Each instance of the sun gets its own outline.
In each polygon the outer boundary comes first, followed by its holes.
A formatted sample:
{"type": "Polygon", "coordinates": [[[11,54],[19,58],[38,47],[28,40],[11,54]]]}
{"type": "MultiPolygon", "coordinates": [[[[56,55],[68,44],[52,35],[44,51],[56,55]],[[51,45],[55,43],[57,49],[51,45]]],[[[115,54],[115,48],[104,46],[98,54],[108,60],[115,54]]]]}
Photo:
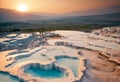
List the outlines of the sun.
{"type": "Polygon", "coordinates": [[[18,7],[18,11],[22,12],[26,12],[27,10],[27,6],[23,4],[20,4],[18,7]]]}

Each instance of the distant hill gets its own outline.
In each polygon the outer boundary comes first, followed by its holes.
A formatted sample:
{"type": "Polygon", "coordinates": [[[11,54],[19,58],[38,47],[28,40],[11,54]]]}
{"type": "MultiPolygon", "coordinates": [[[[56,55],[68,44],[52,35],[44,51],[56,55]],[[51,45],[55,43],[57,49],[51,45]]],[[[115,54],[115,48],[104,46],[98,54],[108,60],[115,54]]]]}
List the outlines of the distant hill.
{"type": "Polygon", "coordinates": [[[91,10],[83,11],[79,11],[71,12],[64,14],[67,16],[85,16],[96,15],[100,15],[109,14],[116,13],[120,13],[120,6],[112,6],[114,7],[110,7],[102,9],[91,10]]]}
{"type": "Polygon", "coordinates": [[[107,14],[97,15],[83,16],[71,16],[62,18],[57,20],[57,21],[61,21],[71,23],[84,23],[91,24],[92,23],[93,24],[100,23],[98,24],[103,23],[111,23],[120,24],[120,13],[110,13],[112,14],[107,14]]]}
{"type": "MultiPolygon", "coordinates": [[[[62,14],[57,14],[41,13],[43,14],[37,13],[38,14],[34,13],[24,13],[9,9],[6,9],[0,8],[0,22],[4,22],[19,21],[23,22],[24,21],[28,21],[32,20],[30,21],[36,20],[34,21],[45,20],[56,20],[64,22],[73,23],[75,22],[78,23],[76,22],[81,23],[102,23],[106,22],[105,23],[107,22],[112,23],[110,22],[120,23],[120,12],[113,12],[115,13],[108,12],[111,14],[107,14],[104,12],[105,13],[100,13],[100,11],[97,11],[97,10],[92,13],[92,11],[88,12],[90,11],[82,12],[82,14],[79,13],[81,12],[74,12],[62,14]]],[[[104,11],[106,10],[101,10],[104,11]]]]}
{"type": "Polygon", "coordinates": [[[24,13],[13,10],[9,9],[6,9],[0,8],[0,22],[4,22],[13,21],[20,21],[33,20],[37,20],[42,19],[44,18],[38,15],[28,13],[24,13]],[[39,17],[39,18],[38,19],[38,17],[39,17]]]}

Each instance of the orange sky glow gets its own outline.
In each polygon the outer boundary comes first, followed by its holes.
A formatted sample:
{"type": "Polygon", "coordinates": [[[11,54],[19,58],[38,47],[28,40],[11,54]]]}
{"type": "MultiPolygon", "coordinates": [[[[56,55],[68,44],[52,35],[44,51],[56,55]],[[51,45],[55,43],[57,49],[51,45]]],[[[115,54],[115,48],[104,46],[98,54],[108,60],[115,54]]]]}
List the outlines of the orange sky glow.
{"type": "Polygon", "coordinates": [[[41,12],[48,13],[63,13],[75,11],[82,11],[89,10],[102,9],[113,6],[117,6],[120,5],[120,0],[0,0],[0,7],[2,8],[6,8],[11,9],[18,10],[18,6],[21,4],[23,4],[27,7],[27,11],[41,12]]]}

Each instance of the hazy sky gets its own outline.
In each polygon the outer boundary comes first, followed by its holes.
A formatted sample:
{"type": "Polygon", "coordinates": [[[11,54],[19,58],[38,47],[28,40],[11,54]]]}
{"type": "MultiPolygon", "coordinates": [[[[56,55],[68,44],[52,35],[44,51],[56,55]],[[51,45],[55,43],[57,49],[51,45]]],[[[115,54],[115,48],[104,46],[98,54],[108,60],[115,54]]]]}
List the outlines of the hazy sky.
{"type": "Polygon", "coordinates": [[[97,9],[103,9],[109,7],[116,6],[120,5],[120,0],[0,0],[0,7],[5,8],[13,9],[17,10],[18,6],[18,5],[23,4],[24,4],[28,7],[28,11],[42,12],[49,13],[62,13],[76,11],[92,10],[97,9]]]}

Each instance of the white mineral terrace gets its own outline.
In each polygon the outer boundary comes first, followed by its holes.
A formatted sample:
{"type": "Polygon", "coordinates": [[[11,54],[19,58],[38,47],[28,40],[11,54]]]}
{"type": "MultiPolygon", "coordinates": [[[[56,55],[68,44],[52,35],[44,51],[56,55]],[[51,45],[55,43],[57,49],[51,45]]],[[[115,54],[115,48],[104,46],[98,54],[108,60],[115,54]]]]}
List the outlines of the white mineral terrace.
{"type": "MultiPolygon", "coordinates": [[[[7,35],[3,38],[0,39],[0,42],[7,47],[1,49],[0,55],[0,71],[2,71],[10,73],[10,74],[22,79],[27,82],[72,82],[77,80],[81,80],[84,75],[84,71],[86,70],[86,65],[85,61],[86,59],[84,55],[86,54],[82,53],[79,53],[80,51],[85,50],[89,50],[92,52],[90,53],[86,53],[92,56],[93,58],[95,57],[91,55],[98,52],[101,53],[106,53],[114,51],[116,51],[116,52],[120,50],[120,44],[119,46],[120,39],[115,39],[111,37],[107,37],[90,33],[86,33],[78,31],[68,31],[58,30],[60,31],[55,31],[49,32],[52,34],[52,38],[51,36],[46,36],[49,34],[43,35],[46,37],[44,37],[38,33],[30,34],[11,34],[7,35]],[[60,76],[56,77],[54,75],[54,78],[50,76],[49,79],[46,74],[46,77],[42,77],[39,72],[38,74],[39,69],[42,70],[47,71],[51,73],[49,70],[51,70],[56,73],[60,73],[60,76]],[[62,37],[57,37],[53,38],[54,36],[54,34],[58,34],[62,37]],[[35,72],[34,74],[35,70],[36,69],[37,69],[36,74],[35,72]],[[34,69],[34,70],[30,71],[32,70],[30,69],[34,69]],[[20,48],[22,47],[23,49],[20,48]]],[[[90,82],[85,80],[82,82],[90,82]]],[[[8,82],[6,78],[4,81],[7,82],[8,82]]]]}

